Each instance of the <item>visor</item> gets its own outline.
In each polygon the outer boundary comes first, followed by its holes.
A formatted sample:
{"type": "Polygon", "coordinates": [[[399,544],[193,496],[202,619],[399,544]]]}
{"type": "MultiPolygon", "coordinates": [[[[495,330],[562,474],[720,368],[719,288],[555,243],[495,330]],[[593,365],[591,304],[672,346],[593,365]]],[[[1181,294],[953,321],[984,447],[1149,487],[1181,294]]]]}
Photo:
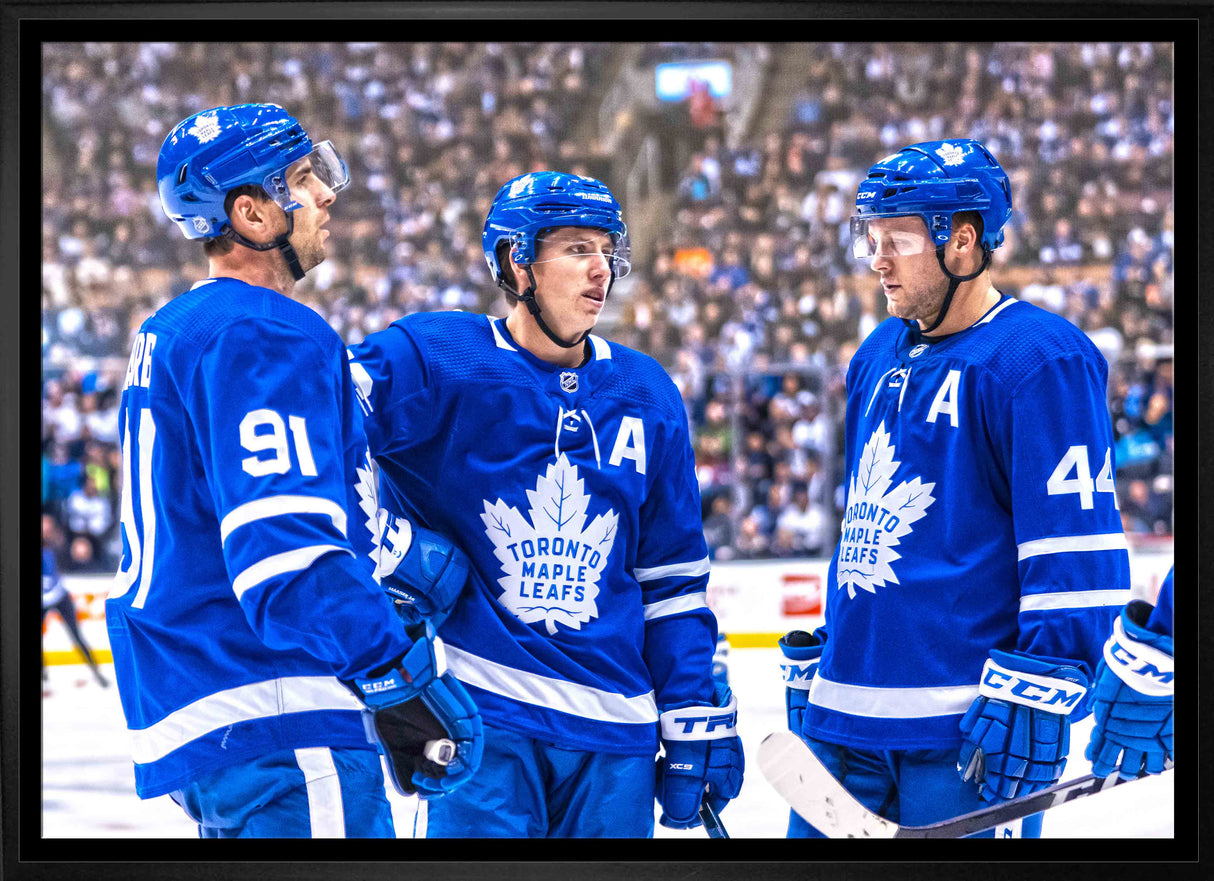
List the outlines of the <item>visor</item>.
{"type": "Polygon", "coordinates": [[[350,180],[348,168],[331,141],[326,140],[316,145],[310,153],[283,169],[270,173],[264,178],[262,186],[274,201],[285,211],[292,211],[301,206],[292,198],[287,181],[287,171],[304,163],[310,163],[312,172],[321,182],[333,192],[337,193],[346,187],[350,180]]]}
{"type": "MultiPolygon", "coordinates": [[[[606,258],[614,278],[622,278],[628,275],[631,269],[629,236],[626,232],[622,234],[608,233],[614,249],[611,253],[602,253],[595,248],[593,239],[565,243],[566,249],[575,249],[582,244],[588,246],[584,253],[566,253],[543,260],[534,260],[532,265],[570,259],[606,258]]],[[[541,235],[536,241],[538,253],[540,244],[547,240],[541,235]]]]}
{"type": "Polygon", "coordinates": [[[935,246],[921,217],[916,214],[903,215],[853,215],[850,220],[851,252],[855,259],[870,259],[875,256],[899,257],[913,255],[935,250],[935,246]],[[890,229],[886,222],[897,217],[913,217],[919,220],[921,229],[917,230],[890,229]]]}

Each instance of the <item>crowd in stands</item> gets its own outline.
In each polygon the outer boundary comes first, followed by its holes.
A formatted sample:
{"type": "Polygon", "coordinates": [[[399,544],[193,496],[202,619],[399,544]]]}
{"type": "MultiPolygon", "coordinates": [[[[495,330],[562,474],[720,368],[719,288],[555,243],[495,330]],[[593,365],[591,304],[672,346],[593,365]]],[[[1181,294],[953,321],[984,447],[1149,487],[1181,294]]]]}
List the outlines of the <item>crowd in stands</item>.
{"type": "MultiPolygon", "coordinates": [[[[1172,124],[1170,47],[1153,44],[855,44],[818,46],[785,125],[729,144],[723,130],[710,129],[673,184],[674,220],[620,288],[613,338],[653,354],[669,369],[683,393],[691,420],[710,548],[717,559],[831,554],[843,499],[841,483],[843,379],[851,352],[885,315],[879,287],[846,250],[847,222],[857,184],[869,164],[908,142],[953,136],[983,138],[1011,175],[1016,209],[992,270],[997,288],[1063,314],[1091,335],[1110,361],[1110,401],[1117,441],[1118,493],[1127,532],[1171,533],[1172,453],[1172,124]]],[[[333,211],[331,255],[295,291],[352,343],[408,312],[453,308],[504,314],[504,304],[489,280],[479,241],[485,210],[500,185],[518,173],[550,167],[601,177],[621,196],[611,157],[589,151],[585,122],[614,57],[610,43],[449,43],[43,44],[42,306],[43,310],[42,502],[66,533],[64,570],[114,570],[122,551],[117,515],[121,476],[116,409],[130,338],[147,315],[207,273],[201,245],[182,238],[158,207],[155,158],[168,128],[190,113],[217,104],[270,100],[286,106],[320,139],[331,138],[350,165],[352,181],[333,211]]],[[[650,44],[641,61],[730,56],[730,44],[650,44]]]]}

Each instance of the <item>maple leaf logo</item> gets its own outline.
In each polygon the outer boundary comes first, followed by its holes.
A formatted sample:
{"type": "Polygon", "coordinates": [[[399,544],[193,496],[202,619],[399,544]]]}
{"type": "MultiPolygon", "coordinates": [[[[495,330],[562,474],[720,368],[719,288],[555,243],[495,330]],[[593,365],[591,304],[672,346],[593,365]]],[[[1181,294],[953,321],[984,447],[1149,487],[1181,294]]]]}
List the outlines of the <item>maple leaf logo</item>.
{"type": "Polygon", "coordinates": [[[962,165],[966,153],[962,147],[952,145],[946,142],[935,152],[941,157],[944,166],[962,165]]]}
{"type": "Polygon", "coordinates": [[[597,616],[598,582],[613,547],[619,519],[613,510],[597,516],[586,526],[590,500],[576,466],[562,453],[556,462],[547,466],[546,473],[538,477],[535,490],[526,490],[530,508],[526,519],[517,509],[498,499],[494,504],[485,499],[481,517],[504,573],[497,581],[504,590],[498,600],[524,623],[543,622],[549,635],[556,635],[558,623],[576,630],[597,616]]]}
{"type": "Polygon", "coordinates": [[[207,116],[203,115],[196,118],[193,126],[187,130],[187,134],[193,135],[201,143],[206,143],[215,138],[220,134],[221,130],[216,115],[207,116]]]}
{"type": "Polygon", "coordinates": [[[371,458],[368,451],[364,451],[364,467],[355,466],[358,483],[354,486],[359,498],[359,507],[365,516],[364,524],[370,533],[372,545],[369,555],[372,560],[377,560],[379,544],[381,539],[377,519],[378,508],[377,475],[377,466],[371,458]]]}
{"type": "Polygon", "coordinates": [[[876,587],[899,582],[890,564],[902,556],[894,549],[911,530],[912,524],[922,518],[935,499],[932,495],[935,483],[925,483],[918,477],[904,481],[891,489],[894,475],[901,463],[895,460],[896,453],[883,421],[875,430],[863,449],[858,466],[851,476],[837,564],[837,584],[839,588],[848,587],[849,598],[856,598],[856,587],[875,594],[876,587]]]}

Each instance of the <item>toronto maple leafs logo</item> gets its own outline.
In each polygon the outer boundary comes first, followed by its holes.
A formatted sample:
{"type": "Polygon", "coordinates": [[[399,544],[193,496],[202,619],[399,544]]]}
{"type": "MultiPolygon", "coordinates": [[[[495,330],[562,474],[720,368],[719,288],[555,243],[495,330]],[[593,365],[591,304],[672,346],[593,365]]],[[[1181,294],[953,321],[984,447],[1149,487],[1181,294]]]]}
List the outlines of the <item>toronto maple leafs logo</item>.
{"type": "Polygon", "coordinates": [[[371,458],[368,451],[364,449],[363,466],[356,466],[355,470],[358,481],[355,488],[359,501],[359,507],[364,517],[364,525],[368,530],[372,544],[369,555],[373,560],[378,560],[378,552],[381,535],[380,525],[377,521],[378,509],[378,467],[371,458]]]}
{"type": "Polygon", "coordinates": [[[936,152],[941,158],[945,166],[962,165],[966,153],[962,147],[953,145],[945,142],[936,152]]]}
{"type": "Polygon", "coordinates": [[[899,582],[890,564],[902,556],[894,549],[911,530],[912,524],[922,518],[935,499],[932,495],[935,483],[925,483],[917,476],[892,488],[894,475],[901,463],[895,460],[896,451],[882,421],[866,444],[850,481],[838,557],[837,584],[839,588],[847,587],[849,596],[855,599],[857,587],[875,594],[876,587],[899,582]]]}
{"type": "Polygon", "coordinates": [[[494,503],[485,500],[481,517],[504,573],[498,580],[503,590],[498,600],[524,623],[543,622],[549,635],[556,635],[558,623],[576,630],[597,616],[598,583],[612,549],[618,526],[618,515],[611,509],[586,524],[590,500],[576,466],[563,454],[538,477],[535,490],[526,490],[530,508],[526,519],[518,510],[499,499],[494,503]]]}
{"type": "Polygon", "coordinates": [[[220,134],[221,130],[216,115],[201,115],[196,118],[193,126],[187,130],[187,134],[193,135],[201,143],[206,143],[215,138],[220,134]]]}

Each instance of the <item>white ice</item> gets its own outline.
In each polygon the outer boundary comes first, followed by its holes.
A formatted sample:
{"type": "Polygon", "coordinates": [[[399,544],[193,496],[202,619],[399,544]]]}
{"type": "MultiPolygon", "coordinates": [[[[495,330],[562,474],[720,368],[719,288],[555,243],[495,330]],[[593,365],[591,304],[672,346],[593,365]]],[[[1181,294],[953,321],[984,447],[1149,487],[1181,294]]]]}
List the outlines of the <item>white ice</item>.
{"type": "MultiPolygon", "coordinates": [[[[196,838],[198,829],[167,796],[141,801],[135,794],[128,740],[115,686],[102,690],[83,665],[49,667],[48,695],[42,699],[42,748],[43,792],[42,838],[196,838]]],[[[779,653],[775,648],[734,649],[729,656],[730,678],[739,706],[739,727],[746,749],[747,772],[741,793],[721,815],[731,837],[784,837],[788,809],[759,773],[755,750],[765,734],[784,726],[783,687],[778,671],[779,653]]],[[[1128,784],[1048,811],[1043,836],[1084,838],[1172,837],[1174,833],[1173,772],[1128,784]]],[[[1082,755],[1090,730],[1090,718],[1074,726],[1066,776],[1069,780],[1091,770],[1082,755]]],[[[399,796],[388,787],[399,837],[411,837],[417,801],[399,796]]],[[[704,838],[704,830],[672,831],[656,825],[656,838],[704,838]]],[[[112,666],[104,665],[101,670],[113,682],[112,666]]]]}

